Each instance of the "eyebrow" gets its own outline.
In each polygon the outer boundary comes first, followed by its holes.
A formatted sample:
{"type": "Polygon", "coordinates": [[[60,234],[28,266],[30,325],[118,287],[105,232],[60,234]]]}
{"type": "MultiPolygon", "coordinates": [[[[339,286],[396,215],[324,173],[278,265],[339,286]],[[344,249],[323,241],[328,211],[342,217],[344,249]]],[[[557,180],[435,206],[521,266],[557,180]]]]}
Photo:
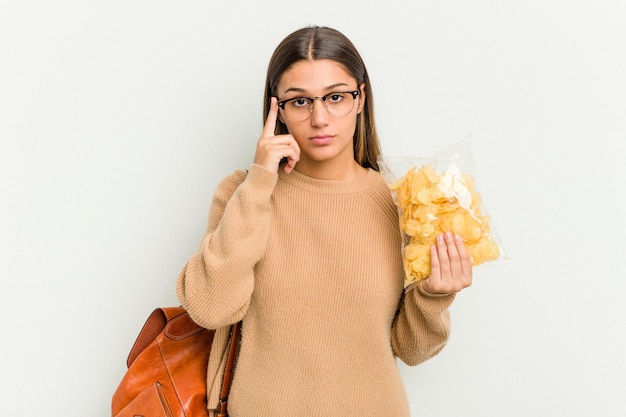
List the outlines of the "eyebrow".
{"type": "MultiPolygon", "coordinates": [[[[325,87],[324,90],[326,91],[333,90],[339,87],[348,86],[348,84],[346,83],[340,82],[342,83],[338,83],[325,87]]],[[[296,87],[291,87],[286,90],[283,93],[295,92],[300,93],[306,93],[306,90],[302,88],[296,87]]]]}

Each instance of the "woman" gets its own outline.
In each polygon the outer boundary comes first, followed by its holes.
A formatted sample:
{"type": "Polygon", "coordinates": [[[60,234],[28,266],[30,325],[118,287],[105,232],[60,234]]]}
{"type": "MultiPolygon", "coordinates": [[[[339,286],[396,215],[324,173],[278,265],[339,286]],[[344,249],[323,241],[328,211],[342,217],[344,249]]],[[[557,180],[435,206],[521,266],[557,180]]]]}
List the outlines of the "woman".
{"type": "MultiPolygon", "coordinates": [[[[449,307],[458,291],[472,284],[472,266],[461,239],[453,235],[440,236],[431,250],[432,270],[430,277],[405,291],[398,213],[376,163],[380,150],[374,122],[372,89],[365,66],[353,44],[340,32],[326,27],[307,27],[288,35],[275,50],[268,67],[264,110],[265,124],[249,171],[236,171],[222,181],[216,189],[205,235],[198,252],[189,261],[178,278],[177,292],[181,303],[201,326],[218,329],[213,346],[214,352],[223,352],[229,325],[243,319],[241,348],[229,400],[230,417],[339,415],[344,416],[408,416],[411,412],[396,362],[396,357],[413,366],[437,354],[445,345],[449,332],[449,307]]],[[[209,368],[209,408],[215,407],[221,356],[212,353],[209,368]]]]}

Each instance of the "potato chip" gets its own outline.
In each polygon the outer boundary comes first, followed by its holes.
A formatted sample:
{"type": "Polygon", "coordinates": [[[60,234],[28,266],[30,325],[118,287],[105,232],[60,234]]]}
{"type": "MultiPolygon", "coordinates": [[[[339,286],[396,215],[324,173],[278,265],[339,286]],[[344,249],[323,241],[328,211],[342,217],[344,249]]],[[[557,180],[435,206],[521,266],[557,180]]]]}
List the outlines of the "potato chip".
{"type": "Polygon", "coordinates": [[[473,265],[477,265],[498,258],[500,254],[499,246],[492,238],[489,226],[488,217],[481,214],[481,196],[474,188],[474,180],[469,174],[460,174],[454,165],[444,174],[438,173],[432,166],[426,165],[417,169],[413,167],[399,180],[390,185],[391,190],[395,192],[396,202],[400,210],[400,228],[407,238],[403,251],[405,272],[405,287],[414,282],[426,279],[430,274],[430,247],[435,243],[437,235],[447,232],[458,234],[464,241],[473,265]]]}
{"type": "Polygon", "coordinates": [[[464,238],[464,241],[471,242],[476,242],[480,239],[482,234],[482,230],[479,223],[466,212],[456,212],[452,219],[451,226],[452,232],[461,236],[464,238]]]}
{"type": "Polygon", "coordinates": [[[420,189],[416,194],[416,200],[418,200],[414,202],[420,203],[426,205],[431,204],[431,203],[435,198],[431,189],[420,189]]]}

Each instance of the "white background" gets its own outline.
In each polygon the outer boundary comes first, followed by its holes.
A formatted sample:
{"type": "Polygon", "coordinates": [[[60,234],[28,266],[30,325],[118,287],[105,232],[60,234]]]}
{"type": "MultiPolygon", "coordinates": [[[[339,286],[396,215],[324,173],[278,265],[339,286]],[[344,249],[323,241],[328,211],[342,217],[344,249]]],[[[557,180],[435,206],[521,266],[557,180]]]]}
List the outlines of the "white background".
{"type": "Polygon", "coordinates": [[[2,338],[0,361],[0,416],[109,416],[110,398],[124,372],[126,356],[143,322],[155,306],[176,305],[175,278],[200,241],[215,184],[235,168],[248,168],[261,127],[262,95],[266,66],[273,49],[286,34],[304,25],[319,24],[339,28],[354,41],[368,64],[377,106],[377,119],[385,153],[427,156],[473,132],[477,184],[511,263],[477,267],[474,285],[459,296],[453,307],[453,332],[449,345],[439,356],[418,367],[401,366],[414,416],[626,416],[626,373],[624,321],[626,312],[624,161],[626,157],[626,3],[621,0],[564,0],[314,1],[174,1],[4,0],[0,2],[0,258],[2,338]]]}

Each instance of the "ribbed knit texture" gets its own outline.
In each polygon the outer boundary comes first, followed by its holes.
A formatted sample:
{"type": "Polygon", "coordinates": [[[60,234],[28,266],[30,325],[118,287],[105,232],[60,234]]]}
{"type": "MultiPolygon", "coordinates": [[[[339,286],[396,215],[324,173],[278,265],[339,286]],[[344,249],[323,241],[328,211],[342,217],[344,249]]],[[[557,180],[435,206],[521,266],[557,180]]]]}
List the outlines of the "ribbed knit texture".
{"type": "MultiPolygon", "coordinates": [[[[437,354],[446,343],[449,332],[448,308],[454,297],[429,295],[418,286],[404,293],[398,214],[388,187],[379,173],[370,169],[363,178],[346,181],[328,181],[311,178],[297,172],[276,174],[253,164],[248,173],[239,171],[224,179],[217,189],[210,212],[207,232],[198,252],[193,256],[180,274],[177,290],[181,303],[198,323],[208,328],[222,328],[243,318],[242,344],[229,401],[230,417],[308,417],[328,414],[346,417],[409,417],[408,401],[395,361],[396,356],[413,366],[437,354]]],[[[214,358],[213,364],[209,364],[209,384],[220,383],[214,358]]],[[[214,346],[217,352],[223,351],[223,346],[214,346]]]]}

